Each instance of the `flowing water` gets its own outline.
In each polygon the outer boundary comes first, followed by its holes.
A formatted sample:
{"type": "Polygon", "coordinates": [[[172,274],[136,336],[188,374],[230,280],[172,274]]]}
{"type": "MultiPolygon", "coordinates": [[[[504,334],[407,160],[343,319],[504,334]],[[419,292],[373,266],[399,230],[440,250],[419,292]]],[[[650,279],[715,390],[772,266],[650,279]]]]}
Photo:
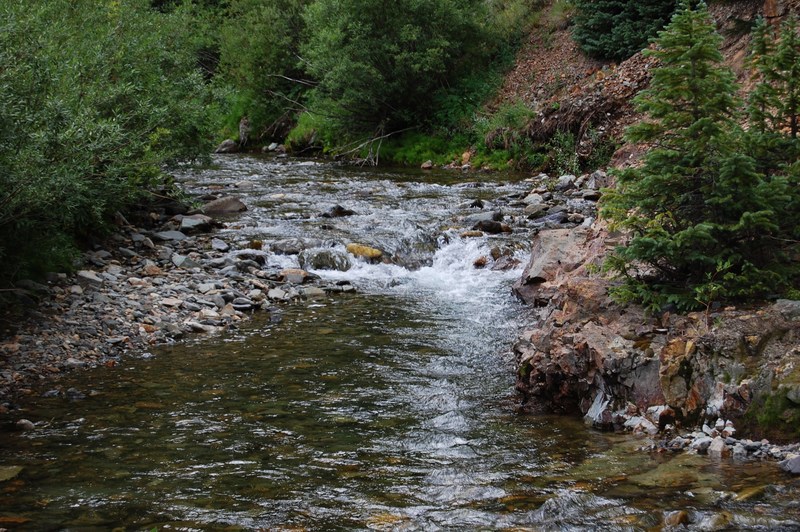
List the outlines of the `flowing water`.
{"type": "MultiPolygon", "coordinates": [[[[303,239],[311,254],[324,250],[344,255],[344,244],[357,241],[387,250],[393,260],[378,265],[355,261],[347,271],[315,270],[323,278],[351,281],[359,293],[332,295],[257,316],[242,329],[219,337],[197,339],[130,358],[115,368],[80,373],[64,384],[88,392],[88,399],[36,398],[24,406],[36,415],[37,430],[26,433],[0,432],[0,474],[23,467],[17,477],[0,483],[0,526],[33,530],[237,530],[241,529],[516,530],[658,530],[667,522],[688,521],[696,530],[798,529],[800,486],[770,463],[738,463],[688,455],[653,455],[636,450],[645,443],[632,436],[597,433],[576,419],[516,414],[511,344],[527,312],[509,293],[521,266],[500,272],[472,265],[495,247],[524,261],[529,230],[519,217],[512,235],[464,239],[457,235],[471,224],[461,218],[479,211],[472,204],[479,199],[514,216],[513,201],[531,187],[513,176],[441,174],[346,169],[327,164],[229,156],[209,170],[187,170],[177,177],[197,194],[220,188],[237,191],[252,208],[224,230],[242,241],[261,239],[266,246],[288,237],[303,239]],[[343,218],[319,217],[337,203],[357,214],[343,218]]],[[[298,256],[270,254],[269,263],[297,267],[298,256]]]]}

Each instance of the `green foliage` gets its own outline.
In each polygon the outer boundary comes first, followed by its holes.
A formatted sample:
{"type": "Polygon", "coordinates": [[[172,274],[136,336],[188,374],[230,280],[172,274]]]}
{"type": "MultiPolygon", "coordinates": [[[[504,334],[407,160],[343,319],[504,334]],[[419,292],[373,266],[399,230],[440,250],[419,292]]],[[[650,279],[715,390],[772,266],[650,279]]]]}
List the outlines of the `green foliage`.
{"type": "Polygon", "coordinates": [[[779,440],[796,439],[800,434],[800,408],[786,397],[786,390],[780,390],[767,394],[763,397],[757,397],[749,407],[745,419],[754,426],[753,431],[758,437],[768,437],[773,440],[779,440]]]}
{"type": "Polygon", "coordinates": [[[790,15],[782,26],[778,35],[774,29],[761,18],[757,23],[753,33],[753,44],[750,62],[758,83],[749,96],[747,109],[751,125],[748,134],[748,151],[756,159],[759,170],[770,174],[794,162],[800,153],[798,149],[798,115],[800,111],[800,43],[796,16],[790,15]]]}
{"type": "Polygon", "coordinates": [[[252,125],[254,138],[282,138],[287,132],[292,113],[299,109],[299,100],[309,85],[298,57],[300,44],[305,25],[302,13],[311,0],[232,0],[219,23],[218,35],[220,54],[220,81],[236,88],[226,117],[224,132],[231,137],[237,131],[240,118],[247,115],[252,125]]]}
{"type": "Polygon", "coordinates": [[[203,100],[205,92],[193,49],[181,46],[181,38],[189,32],[190,21],[179,13],[167,15],[151,9],[146,2],[102,2],[55,0],[33,4],[22,0],[8,0],[0,6],[0,243],[0,275],[4,283],[55,268],[67,267],[74,256],[75,240],[101,231],[110,214],[136,202],[147,189],[161,183],[162,165],[208,152],[209,143],[202,133],[208,129],[203,100]]]}
{"type": "Polygon", "coordinates": [[[386,133],[421,124],[433,112],[430,95],[446,85],[457,73],[462,62],[472,54],[479,53],[484,31],[473,12],[479,12],[483,3],[469,0],[401,0],[389,3],[370,0],[317,0],[305,11],[305,21],[309,31],[301,50],[308,74],[318,81],[312,93],[312,105],[316,111],[324,115],[338,132],[352,136],[386,133]]]}
{"type": "Polygon", "coordinates": [[[676,7],[674,0],[667,1],[659,0],[576,0],[577,13],[574,19],[573,35],[576,41],[587,54],[604,59],[624,60],[646,47],[648,42],[669,20],[676,7]]]}
{"type": "Polygon", "coordinates": [[[549,148],[551,161],[549,167],[554,172],[559,175],[572,174],[579,174],[581,169],[580,164],[579,157],[577,153],[577,147],[575,135],[569,132],[557,131],[550,141],[547,146],[549,148]]]}
{"type": "Polygon", "coordinates": [[[788,208],[797,201],[798,193],[786,177],[764,178],[752,157],[745,155],[746,136],[734,119],[742,104],[736,99],[732,73],[721,64],[720,41],[706,7],[684,8],[659,36],[658,49],[650,53],[662,64],[654,73],[650,88],[635,99],[639,110],[647,112],[649,119],[628,129],[629,141],[655,143],[641,167],[624,170],[618,174],[618,188],[605,196],[601,212],[617,226],[631,231],[628,245],[617,248],[605,268],[615,272],[625,281],[615,292],[618,299],[638,301],[654,309],[670,303],[684,310],[708,304],[710,298],[741,299],[760,297],[786,288],[799,268],[787,252],[784,236],[794,226],[788,208]]]}
{"type": "Polygon", "coordinates": [[[456,160],[460,160],[461,156],[469,142],[465,137],[460,136],[450,139],[440,135],[431,135],[415,131],[411,131],[387,140],[382,147],[381,157],[385,160],[396,164],[416,166],[430,159],[435,165],[444,165],[456,160]]]}

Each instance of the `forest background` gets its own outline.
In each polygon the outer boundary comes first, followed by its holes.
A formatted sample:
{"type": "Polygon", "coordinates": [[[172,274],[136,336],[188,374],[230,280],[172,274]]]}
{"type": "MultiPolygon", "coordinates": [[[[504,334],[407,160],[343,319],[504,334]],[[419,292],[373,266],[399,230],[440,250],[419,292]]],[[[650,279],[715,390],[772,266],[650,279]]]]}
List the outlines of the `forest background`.
{"type": "MultiPolygon", "coordinates": [[[[605,137],[589,151],[578,155],[578,137],[592,137],[595,131],[561,128],[545,139],[529,133],[542,111],[537,101],[496,99],[506,71],[512,67],[519,47],[531,33],[546,41],[554,32],[568,27],[586,55],[617,62],[642,50],[679,8],[674,2],[649,0],[400,0],[393,2],[363,0],[7,0],[0,8],[0,276],[4,285],[73,267],[82,247],[112,229],[114,217],[161,195],[175,194],[166,169],[179,162],[205,159],[219,140],[233,137],[244,149],[279,142],[294,154],[353,158],[365,163],[417,164],[428,159],[439,165],[460,161],[466,148],[472,167],[576,173],[605,165],[621,139],[605,137]],[[249,122],[249,138],[238,138],[243,117],[249,122]]],[[[753,284],[753,276],[740,276],[749,262],[726,251],[743,243],[738,239],[713,256],[682,267],[683,271],[702,265],[687,296],[683,285],[678,302],[695,301],[692,290],[714,290],[713,297],[726,296],[725,275],[738,275],[737,286],[753,284]]],[[[739,294],[747,297],[790,288],[795,272],[783,259],[775,281],[739,294]]],[[[612,269],[630,278],[631,265],[644,257],[620,253],[612,269]]],[[[783,220],[797,208],[796,197],[786,200],[772,217],[783,220]]],[[[753,169],[775,176],[797,158],[753,169]]],[[[787,241],[797,237],[785,223],[772,232],[787,241]]],[[[765,135],[761,148],[775,154],[774,136],[765,135]]],[[[641,290],[627,292],[632,300],[648,301],[641,290]]],[[[734,227],[742,213],[732,213],[724,223],[734,227]]],[[[771,266],[757,270],[759,275],[776,273],[771,266]]],[[[652,304],[664,304],[664,297],[655,297],[652,304]]],[[[632,207],[621,200],[617,210],[632,207]]],[[[650,261],[658,267],[663,254],[650,261]]]]}

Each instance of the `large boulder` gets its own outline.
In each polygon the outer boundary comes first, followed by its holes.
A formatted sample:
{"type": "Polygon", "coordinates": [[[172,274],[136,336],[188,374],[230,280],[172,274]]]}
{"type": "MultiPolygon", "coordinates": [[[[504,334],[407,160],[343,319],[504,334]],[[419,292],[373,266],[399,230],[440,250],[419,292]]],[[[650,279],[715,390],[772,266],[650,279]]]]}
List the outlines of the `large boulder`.
{"type": "Polygon", "coordinates": [[[227,196],[225,197],[219,198],[207,203],[202,207],[202,211],[206,214],[220,215],[238,213],[248,210],[246,206],[242,201],[235,197],[231,196],[227,196]]]}
{"type": "Polygon", "coordinates": [[[544,300],[549,300],[558,288],[558,282],[565,275],[575,270],[586,262],[587,258],[585,245],[593,233],[587,228],[581,227],[573,229],[561,229],[543,230],[536,235],[532,243],[531,258],[520,279],[514,284],[513,290],[519,297],[529,303],[540,303],[544,300]]]}
{"type": "Polygon", "coordinates": [[[220,144],[219,144],[215,150],[215,153],[222,154],[233,153],[237,153],[239,150],[239,145],[233,139],[227,139],[220,144]]]}
{"type": "Polygon", "coordinates": [[[213,219],[208,216],[200,214],[195,214],[181,217],[180,222],[180,231],[184,233],[202,233],[211,231],[213,224],[213,219]]]}

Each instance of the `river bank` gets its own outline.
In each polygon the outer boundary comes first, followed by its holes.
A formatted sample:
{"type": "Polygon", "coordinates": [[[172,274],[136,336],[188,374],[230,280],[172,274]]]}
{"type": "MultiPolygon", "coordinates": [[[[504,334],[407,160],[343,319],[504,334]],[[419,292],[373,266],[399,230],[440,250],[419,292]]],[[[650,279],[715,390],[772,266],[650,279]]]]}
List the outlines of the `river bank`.
{"type": "MultiPolygon", "coordinates": [[[[223,222],[201,213],[172,215],[162,212],[148,214],[158,222],[150,229],[133,226],[121,217],[118,231],[111,239],[84,255],[82,269],[71,275],[54,273],[46,284],[26,282],[18,293],[22,304],[21,322],[10,324],[12,332],[0,346],[0,414],[14,409],[15,397],[30,395],[36,383],[53,382],[48,395],[81,398],[86,392],[58,386],[58,376],[72,370],[100,365],[115,366],[124,355],[147,356],[152,347],[175,342],[194,334],[213,334],[234,329],[257,312],[269,312],[272,319],[280,319],[282,305],[310,300],[328,294],[354,292],[355,288],[348,283],[326,282],[304,270],[268,264],[269,253],[259,248],[259,242],[213,231],[223,222]]],[[[217,202],[210,201],[200,211],[216,213],[229,222],[247,206],[232,196],[220,196],[217,202]]],[[[303,242],[290,239],[275,246],[288,254],[303,248],[303,242]]]]}
{"type": "Polygon", "coordinates": [[[32,345],[62,371],[38,373],[22,364],[24,353],[13,358],[33,377],[17,385],[0,432],[3,508],[0,521],[36,527],[239,528],[417,526],[426,528],[571,527],[651,528],[682,521],[750,528],[791,529],[800,519],[794,503],[797,486],[771,461],[710,460],[695,453],[632,452],[653,444],[653,438],[594,431],[575,416],[518,415],[513,375],[515,363],[509,344],[535,311],[516,300],[510,290],[530,252],[524,242],[555,230],[578,234],[589,229],[602,175],[557,178],[345,168],[316,162],[230,156],[205,169],[187,169],[175,177],[193,198],[237,197],[248,210],[218,216],[209,233],[188,231],[201,218],[166,212],[153,228],[125,223],[118,241],[94,250],[79,276],[52,280],[41,307],[72,316],[20,338],[20,350],[32,345]],[[65,343],[97,349],[85,365],[57,366],[69,358],[65,343]],[[380,261],[355,258],[352,242],[383,253],[380,261]],[[304,284],[280,276],[304,267],[312,274],[304,284]],[[285,303],[271,296],[292,289],[299,295],[285,303]],[[130,315],[137,331],[123,328],[130,315]],[[340,294],[349,284],[356,293],[340,294]]]}
{"type": "Polygon", "coordinates": [[[788,472],[800,475],[800,447],[797,443],[800,414],[800,379],[800,302],[785,300],[745,307],[709,305],[707,310],[684,315],[664,312],[655,315],[636,305],[620,305],[607,296],[611,281],[599,272],[605,255],[620,239],[600,224],[590,227],[542,232],[534,237],[531,260],[513,290],[538,312],[516,343],[517,383],[526,410],[557,412],[583,416],[587,423],[601,430],[629,431],[647,435],[657,440],[643,447],[648,450],[663,452],[687,451],[735,460],[774,459],[788,472]]]}

